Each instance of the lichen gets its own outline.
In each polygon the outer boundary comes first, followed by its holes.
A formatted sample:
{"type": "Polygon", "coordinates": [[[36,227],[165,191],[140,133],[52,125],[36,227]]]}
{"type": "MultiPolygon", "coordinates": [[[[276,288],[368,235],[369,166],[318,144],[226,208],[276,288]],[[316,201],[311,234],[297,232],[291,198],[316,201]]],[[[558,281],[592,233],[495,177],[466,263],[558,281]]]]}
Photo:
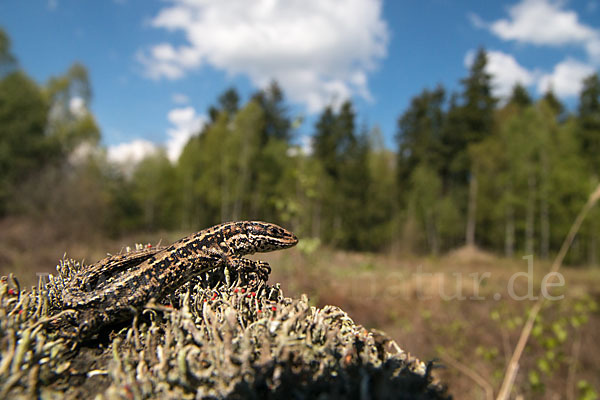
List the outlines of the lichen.
{"type": "Polygon", "coordinates": [[[83,267],[80,263],[64,259],[59,265],[57,275],[51,277],[48,284],[22,291],[13,276],[0,280],[0,397],[85,398],[111,399],[130,398],[187,398],[191,399],[228,398],[261,399],[266,398],[449,399],[443,386],[433,382],[430,366],[409,355],[385,334],[356,325],[346,312],[335,306],[311,307],[306,296],[296,299],[285,297],[279,284],[269,285],[254,275],[221,270],[196,279],[161,301],[148,303],[132,321],[102,331],[92,340],[83,343],[59,336],[51,322],[70,312],[60,308],[62,290],[75,271],[83,267]]]}

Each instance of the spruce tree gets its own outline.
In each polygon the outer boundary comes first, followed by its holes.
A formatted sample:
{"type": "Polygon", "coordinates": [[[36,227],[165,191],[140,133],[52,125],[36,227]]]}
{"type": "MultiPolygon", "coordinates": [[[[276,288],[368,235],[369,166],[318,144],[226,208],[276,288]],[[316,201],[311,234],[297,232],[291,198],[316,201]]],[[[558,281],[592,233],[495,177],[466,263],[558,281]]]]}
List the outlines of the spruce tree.
{"type": "Polygon", "coordinates": [[[600,79],[597,73],[585,79],[583,83],[583,87],[580,94],[578,110],[578,136],[581,146],[581,150],[589,164],[592,171],[596,176],[600,176],[600,79]]]}

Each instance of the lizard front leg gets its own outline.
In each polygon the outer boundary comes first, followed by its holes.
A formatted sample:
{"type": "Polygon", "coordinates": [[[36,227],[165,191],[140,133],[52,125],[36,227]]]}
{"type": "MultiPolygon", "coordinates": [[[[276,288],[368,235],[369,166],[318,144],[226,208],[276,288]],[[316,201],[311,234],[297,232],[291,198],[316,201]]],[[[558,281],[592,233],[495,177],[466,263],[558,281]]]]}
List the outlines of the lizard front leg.
{"type": "Polygon", "coordinates": [[[269,274],[271,273],[271,269],[270,265],[266,262],[262,261],[257,261],[244,258],[240,257],[235,257],[230,259],[230,265],[236,268],[237,271],[244,272],[256,273],[260,279],[264,280],[264,281],[268,280],[269,274]]]}

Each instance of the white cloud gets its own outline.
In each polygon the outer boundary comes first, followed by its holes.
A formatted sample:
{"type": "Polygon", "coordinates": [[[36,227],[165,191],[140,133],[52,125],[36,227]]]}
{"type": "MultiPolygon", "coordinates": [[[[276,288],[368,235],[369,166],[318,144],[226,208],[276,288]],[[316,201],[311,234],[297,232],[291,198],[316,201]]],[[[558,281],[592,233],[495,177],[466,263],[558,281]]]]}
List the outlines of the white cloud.
{"type": "Polygon", "coordinates": [[[84,99],[80,97],[72,97],[69,101],[69,111],[74,115],[78,117],[83,117],[87,112],[87,111],[84,99]]]}
{"type": "Polygon", "coordinates": [[[554,0],[523,0],[508,9],[510,18],[498,20],[487,24],[474,14],[468,16],[475,27],[488,29],[497,36],[504,40],[514,40],[519,42],[541,46],[555,46],[574,45],[582,47],[588,54],[592,61],[600,63],[600,31],[579,21],[578,14],[574,11],[564,9],[564,1],[554,0]]]}
{"type": "MultiPolygon", "coordinates": [[[[498,51],[487,51],[488,61],[485,71],[492,75],[492,82],[494,95],[505,99],[510,95],[515,84],[519,83],[526,87],[536,86],[538,94],[545,94],[550,88],[559,98],[578,96],[581,90],[583,80],[595,72],[594,66],[569,58],[562,61],[555,65],[552,72],[544,72],[538,69],[530,70],[520,65],[512,55],[498,51]]],[[[474,59],[475,51],[471,50],[465,56],[464,60],[465,66],[470,67],[474,59]]]]}
{"type": "Polygon", "coordinates": [[[491,24],[490,29],[501,38],[507,40],[513,40],[540,45],[562,45],[570,43],[581,43],[597,38],[598,33],[593,29],[581,23],[576,12],[562,9],[563,2],[547,0],[524,0],[509,9],[511,20],[501,19],[491,24]]]}
{"type": "Polygon", "coordinates": [[[139,162],[149,155],[155,154],[157,150],[157,146],[153,143],[149,141],[141,139],[137,139],[127,143],[122,143],[108,148],[107,155],[108,161],[121,164],[135,164],[139,162]]]}
{"type": "Polygon", "coordinates": [[[551,88],[558,97],[564,97],[577,96],[580,92],[582,88],[582,81],[595,71],[593,67],[575,60],[569,58],[555,65],[552,73],[541,76],[538,83],[538,93],[544,93],[551,88]]]}
{"type": "Polygon", "coordinates": [[[168,138],[164,145],[158,145],[152,142],[142,139],[136,139],[130,142],[120,144],[108,147],[107,158],[110,162],[120,164],[125,167],[125,170],[133,170],[133,166],[141,161],[146,157],[156,154],[160,148],[166,148],[166,153],[168,158],[172,163],[176,162],[190,137],[200,132],[207,119],[202,115],[197,115],[196,111],[193,107],[189,106],[184,108],[178,108],[171,110],[166,117],[173,126],[167,130],[167,134],[168,138]]]}
{"type": "Polygon", "coordinates": [[[177,104],[185,104],[189,103],[189,97],[186,95],[182,93],[174,93],[172,96],[172,101],[177,104]]]}
{"type": "MultiPolygon", "coordinates": [[[[519,83],[526,87],[535,84],[537,73],[530,71],[518,63],[512,55],[499,51],[487,51],[488,61],[485,71],[492,75],[492,82],[494,95],[501,98],[505,98],[509,97],[515,84],[519,83]]],[[[474,57],[474,52],[468,52],[465,58],[466,65],[470,66],[474,57]]]]}
{"type": "Polygon", "coordinates": [[[174,127],[168,129],[167,132],[169,138],[166,144],[168,158],[173,162],[177,161],[184,147],[191,136],[199,133],[206,121],[206,117],[202,115],[197,115],[196,111],[193,107],[189,106],[184,108],[179,108],[171,110],[168,114],[168,119],[174,127]]]}
{"type": "Polygon", "coordinates": [[[89,161],[93,157],[100,154],[101,151],[99,149],[96,145],[89,141],[84,141],[77,146],[69,155],[68,158],[69,162],[73,165],[82,165],[89,161]]]}
{"type": "Polygon", "coordinates": [[[291,157],[295,157],[300,155],[309,156],[313,154],[314,146],[314,138],[309,135],[302,135],[300,138],[300,142],[298,145],[292,146],[287,149],[287,155],[291,157]]]}
{"type": "Polygon", "coordinates": [[[480,17],[477,14],[470,12],[467,16],[470,21],[474,27],[482,29],[487,29],[489,25],[488,23],[487,23],[480,17]]]}
{"type": "Polygon", "coordinates": [[[273,79],[277,80],[293,101],[304,103],[312,113],[334,100],[341,101],[354,94],[369,98],[367,74],[374,69],[378,60],[385,56],[388,39],[388,28],[381,15],[382,7],[381,0],[349,0],[339,1],[303,0],[256,0],[250,8],[246,0],[213,1],[203,0],[171,0],[171,4],[161,10],[151,23],[156,28],[183,31],[188,43],[177,47],[169,43],[160,43],[137,56],[145,66],[147,75],[155,79],[162,78],[175,79],[183,77],[185,73],[206,64],[232,75],[246,75],[257,87],[264,87],[273,79]]]}

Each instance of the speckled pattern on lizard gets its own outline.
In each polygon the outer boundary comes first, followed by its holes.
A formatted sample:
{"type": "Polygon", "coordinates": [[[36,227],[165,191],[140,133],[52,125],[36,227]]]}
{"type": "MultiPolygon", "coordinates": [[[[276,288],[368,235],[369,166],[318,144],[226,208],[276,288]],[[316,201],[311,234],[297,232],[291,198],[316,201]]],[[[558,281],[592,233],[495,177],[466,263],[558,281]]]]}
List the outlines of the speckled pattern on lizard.
{"type": "Polygon", "coordinates": [[[271,269],[266,262],[252,260],[242,257],[250,254],[288,248],[295,245],[298,240],[294,234],[275,224],[257,221],[240,221],[217,225],[186,237],[167,247],[145,249],[120,255],[111,256],[82,269],[66,286],[62,295],[63,309],[71,309],[76,311],[75,322],[77,326],[74,335],[79,338],[89,337],[104,326],[130,318],[136,310],[140,309],[151,299],[159,300],[172,293],[192,278],[217,268],[224,268],[254,272],[263,280],[267,279],[271,269]]]}

